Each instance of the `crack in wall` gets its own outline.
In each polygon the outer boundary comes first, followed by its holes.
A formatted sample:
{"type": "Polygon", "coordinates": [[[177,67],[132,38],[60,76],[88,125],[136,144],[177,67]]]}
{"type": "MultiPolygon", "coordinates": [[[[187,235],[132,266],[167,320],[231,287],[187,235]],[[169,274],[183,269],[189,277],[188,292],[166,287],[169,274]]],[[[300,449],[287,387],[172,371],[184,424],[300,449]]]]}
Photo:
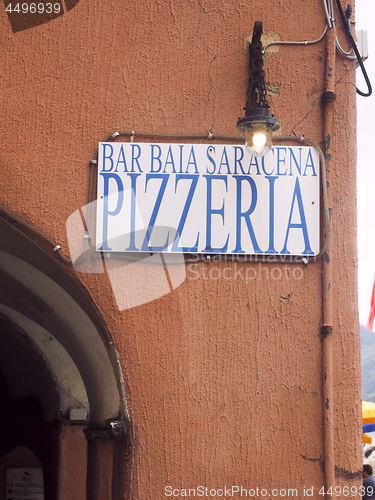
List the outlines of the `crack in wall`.
{"type": "Polygon", "coordinates": [[[291,134],[296,133],[295,131],[296,127],[306,120],[309,115],[314,111],[316,105],[317,99],[316,97],[315,99],[310,110],[308,111],[302,119],[293,126],[291,134]]]}
{"type": "Polygon", "coordinates": [[[205,118],[207,113],[210,100],[210,94],[214,87],[212,82],[211,73],[211,69],[213,64],[216,59],[216,54],[211,61],[209,65],[208,72],[208,77],[210,85],[207,95],[205,109],[204,116],[205,118]]]}
{"type": "MultiPolygon", "coordinates": [[[[351,69],[347,68],[344,74],[335,82],[334,87],[335,87],[340,84],[349,85],[350,85],[356,88],[356,84],[350,81],[347,81],[343,79],[346,78],[353,72],[353,69],[351,69]]],[[[292,129],[292,133],[295,133],[295,130],[297,126],[307,119],[307,118],[312,112],[315,108],[317,100],[317,98],[316,98],[313,103],[313,104],[311,108],[300,121],[295,124],[292,129]]]]}
{"type": "MultiPolygon", "coordinates": [[[[198,23],[198,26],[192,38],[188,38],[188,40],[194,38],[198,38],[202,43],[206,49],[209,54],[208,48],[202,38],[198,35],[199,30],[200,32],[201,25],[203,18],[204,12],[204,8],[202,5],[200,0],[196,0],[198,1],[198,4],[201,9],[201,16],[198,23]]],[[[212,55],[211,53],[210,55],[212,55]]]]}
{"type": "MultiPolygon", "coordinates": [[[[210,102],[210,97],[211,93],[214,88],[211,75],[211,69],[214,62],[217,58],[223,58],[230,57],[240,52],[240,49],[232,52],[228,54],[220,54],[211,52],[209,48],[203,38],[199,34],[201,27],[205,10],[201,2],[201,0],[197,0],[198,4],[201,9],[201,15],[199,20],[198,25],[193,37],[187,39],[190,40],[196,38],[201,42],[208,55],[210,55],[212,58],[209,64],[208,71],[208,79],[210,87],[207,93],[205,109],[204,113],[204,117],[206,117],[208,109],[210,102]]],[[[211,131],[213,127],[215,121],[212,126],[211,131]]]]}
{"type": "Polygon", "coordinates": [[[350,85],[356,88],[356,83],[349,81],[344,81],[343,79],[349,76],[350,76],[350,74],[356,71],[356,68],[352,69],[347,67],[344,73],[335,83],[334,87],[335,87],[339,84],[350,85]]]}

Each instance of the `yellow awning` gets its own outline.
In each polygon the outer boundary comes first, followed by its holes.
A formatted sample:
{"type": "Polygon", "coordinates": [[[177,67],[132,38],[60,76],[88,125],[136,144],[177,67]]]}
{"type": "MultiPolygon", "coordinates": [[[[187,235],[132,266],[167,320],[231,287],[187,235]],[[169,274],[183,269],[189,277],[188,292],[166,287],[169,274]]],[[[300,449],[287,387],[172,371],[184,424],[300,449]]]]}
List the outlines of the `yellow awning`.
{"type": "Polygon", "coordinates": [[[372,439],[369,435],[364,433],[363,435],[362,433],[362,441],[363,445],[365,443],[370,444],[372,443],[372,439]]]}
{"type": "Polygon", "coordinates": [[[362,423],[365,424],[371,423],[375,423],[375,404],[371,402],[363,401],[362,402],[362,423]]]}

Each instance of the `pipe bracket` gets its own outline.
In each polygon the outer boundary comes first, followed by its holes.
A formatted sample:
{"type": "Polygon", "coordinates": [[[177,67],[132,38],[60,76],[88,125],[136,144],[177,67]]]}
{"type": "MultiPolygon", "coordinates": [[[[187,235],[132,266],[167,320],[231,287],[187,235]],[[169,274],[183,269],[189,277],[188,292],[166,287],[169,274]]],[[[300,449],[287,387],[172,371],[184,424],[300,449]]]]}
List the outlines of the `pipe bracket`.
{"type": "Polygon", "coordinates": [[[330,335],[332,334],[333,329],[331,325],[322,325],[321,328],[321,334],[324,339],[325,339],[330,335]]]}

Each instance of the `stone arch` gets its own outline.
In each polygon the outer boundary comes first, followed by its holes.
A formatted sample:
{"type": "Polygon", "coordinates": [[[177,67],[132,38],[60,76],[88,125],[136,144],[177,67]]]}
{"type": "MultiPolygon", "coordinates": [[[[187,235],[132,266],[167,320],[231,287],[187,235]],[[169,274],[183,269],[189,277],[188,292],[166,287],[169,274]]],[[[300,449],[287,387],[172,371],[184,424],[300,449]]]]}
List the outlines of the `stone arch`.
{"type": "MultiPolygon", "coordinates": [[[[97,462],[90,454],[90,443],[96,439],[108,441],[125,436],[128,416],[123,390],[121,372],[113,343],[99,312],[84,288],[60,261],[38,241],[7,217],[0,217],[0,367],[12,401],[35,397],[43,413],[44,421],[62,426],[67,423],[70,430],[74,424],[82,427],[80,437],[84,428],[88,442],[88,464],[97,462]]],[[[100,455],[100,444],[91,447],[96,455],[100,455]]],[[[64,493],[56,493],[56,498],[64,499],[64,493]]],[[[67,434],[61,433],[65,439],[74,439],[67,434]]],[[[90,466],[85,465],[88,475],[90,466]]]]}

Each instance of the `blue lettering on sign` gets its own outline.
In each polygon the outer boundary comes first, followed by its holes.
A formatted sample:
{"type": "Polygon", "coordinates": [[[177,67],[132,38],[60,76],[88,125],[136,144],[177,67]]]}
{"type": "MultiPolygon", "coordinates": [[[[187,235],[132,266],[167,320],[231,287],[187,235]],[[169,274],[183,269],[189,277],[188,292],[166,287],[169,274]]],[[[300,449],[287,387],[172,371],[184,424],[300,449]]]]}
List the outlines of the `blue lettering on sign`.
{"type": "Polygon", "coordinates": [[[129,247],[125,250],[133,252],[138,250],[135,245],[135,238],[136,216],[136,188],[137,178],[142,174],[138,173],[129,173],[128,175],[131,179],[131,199],[130,222],[130,240],[129,247]]]}
{"type": "Polygon", "coordinates": [[[243,175],[245,174],[245,171],[243,170],[242,161],[244,156],[244,152],[243,148],[238,146],[235,146],[233,147],[234,151],[234,174],[237,175],[237,163],[239,167],[240,168],[243,175]],[[238,159],[237,155],[240,154],[240,156],[238,159]]]}
{"type": "Polygon", "coordinates": [[[274,204],[275,199],[274,192],[274,188],[276,179],[278,179],[278,176],[266,176],[266,178],[269,182],[269,247],[265,254],[278,254],[274,247],[274,225],[275,221],[274,204]]]}
{"type": "Polygon", "coordinates": [[[110,144],[102,144],[103,148],[103,152],[102,153],[103,157],[102,172],[110,172],[113,168],[114,165],[112,157],[113,155],[113,146],[110,144]],[[110,168],[106,169],[106,160],[109,160],[110,164],[110,168]],[[106,154],[107,147],[110,151],[110,153],[108,157],[106,154]]]}
{"type": "Polygon", "coordinates": [[[158,174],[156,175],[146,174],[146,180],[145,191],[146,193],[148,181],[151,179],[160,179],[162,180],[155,204],[151,216],[149,223],[147,227],[145,237],[142,246],[141,250],[143,251],[156,252],[165,250],[168,246],[169,232],[168,233],[166,242],[164,245],[151,247],[149,246],[150,240],[155,223],[165,191],[168,181],[170,174],[158,174]]]}
{"type": "Polygon", "coordinates": [[[102,242],[102,246],[98,249],[104,251],[108,251],[112,249],[108,245],[108,216],[116,216],[120,211],[122,207],[124,197],[123,188],[123,184],[118,174],[105,172],[100,174],[104,177],[104,187],[103,191],[104,195],[103,202],[103,225],[102,242]],[[116,181],[118,190],[117,191],[117,201],[116,208],[110,212],[108,205],[109,205],[109,179],[113,179],[116,181]]]}
{"type": "Polygon", "coordinates": [[[227,174],[231,174],[226,148],[225,146],[224,146],[222,155],[219,167],[218,174],[221,174],[221,168],[222,166],[226,166],[227,170],[227,174]]]}
{"type": "Polygon", "coordinates": [[[285,166],[286,161],[285,154],[286,152],[286,148],[277,148],[277,175],[285,175],[287,174],[286,165],[285,166]],[[281,168],[286,170],[280,171],[281,168]]]}
{"type": "Polygon", "coordinates": [[[169,147],[166,159],[165,161],[163,173],[166,173],[166,169],[168,164],[172,165],[172,173],[176,173],[175,167],[174,160],[172,152],[172,148],[170,145],[169,147]]]}
{"type": "Polygon", "coordinates": [[[215,153],[215,147],[213,146],[211,146],[207,148],[207,156],[208,160],[212,163],[213,167],[213,171],[209,171],[209,167],[207,165],[206,168],[206,173],[211,175],[215,173],[216,167],[216,163],[213,157],[208,153],[213,152],[215,153]]]}
{"type": "Polygon", "coordinates": [[[308,153],[307,159],[305,167],[304,174],[302,175],[306,176],[307,167],[308,168],[312,168],[313,174],[312,172],[312,176],[317,176],[315,169],[313,159],[312,160],[311,148],[308,153]],[[310,159],[310,164],[309,162],[310,159]]]}
{"type": "Polygon", "coordinates": [[[155,173],[160,172],[160,171],[162,167],[162,162],[160,158],[161,156],[161,150],[160,146],[156,145],[151,145],[151,165],[150,172],[155,173]],[[158,163],[158,168],[156,169],[154,169],[154,163],[155,159],[158,163]],[[157,150],[157,155],[155,155],[155,150],[157,150]]]}
{"type": "Polygon", "coordinates": [[[189,165],[193,165],[195,169],[195,173],[199,174],[195,155],[194,150],[194,146],[192,146],[191,149],[187,165],[186,169],[186,173],[190,172],[189,171],[189,165]]]}
{"type": "Polygon", "coordinates": [[[141,155],[141,149],[139,145],[137,144],[131,144],[132,150],[132,166],[131,171],[134,172],[134,164],[135,162],[139,171],[139,172],[143,172],[138,161],[141,155]],[[137,154],[136,156],[135,150],[137,150],[137,154]]]}
{"type": "MultiPolygon", "coordinates": [[[[261,158],[262,169],[265,175],[267,176],[271,176],[273,174],[274,170],[274,167],[271,172],[266,171],[265,166],[266,155],[261,158]]],[[[274,148],[271,148],[271,152],[274,156],[274,148]]]]}
{"type": "Polygon", "coordinates": [[[299,150],[299,163],[297,160],[293,152],[292,148],[289,148],[290,154],[290,171],[289,175],[292,176],[293,174],[292,170],[292,166],[293,164],[296,166],[299,176],[301,175],[301,171],[302,157],[301,159],[302,148],[298,148],[299,150]]]}
{"type": "Polygon", "coordinates": [[[222,220],[224,224],[224,210],[225,202],[223,199],[223,206],[219,209],[212,209],[212,180],[220,180],[225,182],[226,190],[227,192],[227,176],[223,175],[205,175],[202,177],[206,178],[207,186],[207,194],[206,217],[206,245],[203,251],[212,252],[219,252],[226,253],[228,245],[229,238],[229,234],[228,234],[226,242],[223,247],[219,248],[213,248],[211,243],[212,223],[212,215],[221,215],[222,220]]]}
{"type": "Polygon", "coordinates": [[[123,145],[121,145],[117,161],[116,165],[115,172],[118,172],[118,167],[120,163],[122,163],[124,167],[124,172],[128,172],[125,157],[124,148],[123,150],[123,145]]]}
{"type": "MultiPolygon", "coordinates": [[[[257,171],[256,175],[261,175],[259,168],[258,159],[257,157],[253,156],[252,155],[250,160],[249,167],[247,174],[251,174],[251,167],[254,165],[256,167],[257,171]]],[[[265,172],[264,167],[264,162],[262,163],[263,169],[264,173],[265,172]]]]}
{"type": "Polygon", "coordinates": [[[291,254],[287,249],[287,245],[289,234],[291,228],[302,229],[303,236],[305,245],[305,250],[301,253],[304,255],[313,255],[313,251],[311,250],[308,233],[305,214],[302,199],[299,180],[298,177],[296,178],[295,189],[293,195],[291,207],[287,229],[285,241],[284,246],[281,252],[283,254],[291,254]],[[297,198],[297,202],[300,216],[301,223],[291,223],[295,201],[297,198]]]}
{"type": "Polygon", "coordinates": [[[196,243],[191,247],[179,247],[178,244],[180,240],[186,221],[187,216],[189,211],[196,188],[198,182],[199,176],[194,174],[185,175],[176,174],[175,193],[177,190],[177,185],[180,180],[183,179],[191,180],[191,184],[178,226],[177,231],[176,237],[171,248],[172,252],[198,252],[199,231],[198,233],[196,243]]]}
{"type": "Polygon", "coordinates": [[[208,252],[213,253],[288,255],[297,250],[298,255],[313,255],[319,240],[317,235],[311,236],[308,229],[319,228],[319,207],[313,205],[319,198],[319,187],[314,180],[315,191],[311,191],[310,179],[316,178],[319,173],[318,160],[311,147],[273,147],[269,155],[261,158],[249,155],[243,146],[213,145],[184,145],[101,143],[99,151],[99,175],[102,203],[97,204],[102,208],[99,226],[97,248],[102,251],[156,252],[167,251],[182,253],[208,252]],[[130,240],[126,248],[118,248],[117,237],[111,237],[111,231],[119,235],[118,224],[130,229],[130,240]],[[157,226],[176,228],[176,235],[173,239],[170,229],[159,242],[152,235],[157,226]],[[147,222],[141,241],[136,240],[136,228],[142,227],[143,221],[147,222]],[[287,213],[279,214],[281,208],[287,206],[287,213]],[[129,197],[124,205],[125,187],[129,197]],[[155,202],[151,195],[157,190],[155,202]],[[186,194],[182,200],[181,193],[186,194]]]}
{"type": "MultiPolygon", "coordinates": [[[[113,156],[114,150],[113,145],[106,143],[102,144],[103,149],[102,152],[103,159],[101,172],[109,172],[113,170],[114,164],[113,156]]],[[[137,144],[131,144],[132,149],[131,172],[134,172],[134,167],[135,163],[140,173],[142,171],[140,165],[139,160],[141,153],[141,147],[137,144]]],[[[114,171],[118,172],[119,163],[123,165],[123,172],[128,172],[124,149],[122,144],[117,157],[116,167],[114,171]]]]}
{"type": "Polygon", "coordinates": [[[235,179],[237,184],[236,208],[236,246],[232,253],[245,253],[241,246],[241,219],[243,218],[245,221],[255,253],[262,253],[262,252],[257,242],[252,224],[249,216],[254,212],[257,204],[257,191],[254,179],[248,176],[237,176],[235,179]],[[251,189],[251,203],[249,208],[244,212],[241,211],[242,201],[242,182],[249,182],[251,189]]]}
{"type": "Polygon", "coordinates": [[[179,173],[183,173],[182,167],[183,168],[182,162],[183,152],[184,145],[179,145],[180,152],[179,161],[179,173]]]}

